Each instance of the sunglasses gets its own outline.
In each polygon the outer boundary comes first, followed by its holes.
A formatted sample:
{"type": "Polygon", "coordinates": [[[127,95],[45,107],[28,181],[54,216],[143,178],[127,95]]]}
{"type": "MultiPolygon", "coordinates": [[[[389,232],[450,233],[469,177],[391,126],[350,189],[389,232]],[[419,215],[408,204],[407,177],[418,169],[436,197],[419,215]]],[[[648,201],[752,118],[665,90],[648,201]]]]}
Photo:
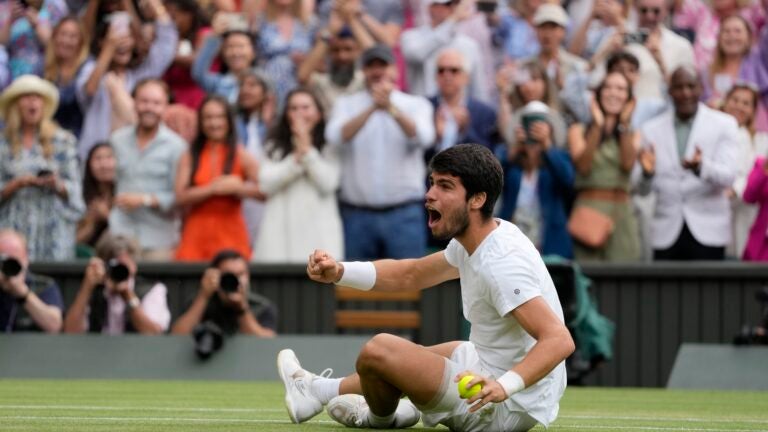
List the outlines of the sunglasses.
{"type": "Polygon", "coordinates": [[[640,9],[639,7],[639,12],[643,15],[651,13],[654,15],[659,15],[661,12],[661,8],[653,8],[641,7],[640,9]]]}
{"type": "Polygon", "coordinates": [[[437,72],[440,76],[446,73],[449,73],[453,75],[456,75],[463,71],[461,70],[463,69],[456,67],[438,67],[437,72]]]}

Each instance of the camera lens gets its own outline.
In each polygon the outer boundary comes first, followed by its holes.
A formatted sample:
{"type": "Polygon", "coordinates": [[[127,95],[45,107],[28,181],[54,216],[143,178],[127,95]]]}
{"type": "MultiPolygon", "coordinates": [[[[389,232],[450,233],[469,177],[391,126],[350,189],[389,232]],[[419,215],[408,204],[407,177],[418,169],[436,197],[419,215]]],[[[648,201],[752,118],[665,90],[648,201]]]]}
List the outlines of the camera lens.
{"type": "Polygon", "coordinates": [[[120,283],[125,281],[129,279],[130,273],[128,267],[124,264],[114,259],[109,262],[108,273],[109,279],[115,283],[120,283]]]}
{"type": "Polygon", "coordinates": [[[221,274],[220,279],[220,285],[221,289],[225,292],[237,292],[240,282],[236,275],[232,273],[227,272],[221,274]]]}
{"type": "Polygon", "coordinates": [[[8,277],[12,277],[16,276],[20,273],[22,269],[22,265],[17,259],[10,257],[0,256],[0,271],[4,276],[8,277]]]}

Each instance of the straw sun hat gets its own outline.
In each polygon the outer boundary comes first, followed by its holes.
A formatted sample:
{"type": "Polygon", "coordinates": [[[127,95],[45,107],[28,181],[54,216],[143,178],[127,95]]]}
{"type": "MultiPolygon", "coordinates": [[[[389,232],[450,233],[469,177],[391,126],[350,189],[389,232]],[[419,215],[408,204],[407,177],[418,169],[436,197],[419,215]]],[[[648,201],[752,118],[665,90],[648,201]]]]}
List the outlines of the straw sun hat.
{"type": "Polygon", "coordinates": [[[28,94],[36,94],[42,96],[44,100],[44,117],[48,119],[52,118],[58,106],[59,100],[59,93],[56,87],[52,83],[34,75],[22,75],[13,81],[0,95],[0,118],[5,118],[7,111],[18,97],[28,94]]]}

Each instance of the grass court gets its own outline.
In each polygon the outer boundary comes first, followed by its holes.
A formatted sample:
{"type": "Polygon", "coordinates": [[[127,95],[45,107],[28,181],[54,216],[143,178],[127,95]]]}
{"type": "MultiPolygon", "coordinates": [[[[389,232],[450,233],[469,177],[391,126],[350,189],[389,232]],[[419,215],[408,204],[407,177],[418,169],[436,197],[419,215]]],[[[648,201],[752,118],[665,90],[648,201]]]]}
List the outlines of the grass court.
{"type": "MultiPolygon", "coordinates": [[[[0,380],[0,431],[79,431],[129,431],[134,432],[157,431],[350,431],[322,414],[302,425],[291,425],[282,403],[283,389],[280,382],[226,382],[75,380],[0,380]]],[[[562,402],[559,420],[550,428],[555,431],[704,431],[708,432],[733,431],[768,431],[768,392],[683,391],[656,389],[606,389],[569,387],[562,402]]],[[[414,427],[413,431],[447,430],[414,427]]],[[[544,431],[539,425],[535,430],[544,431]]]]}

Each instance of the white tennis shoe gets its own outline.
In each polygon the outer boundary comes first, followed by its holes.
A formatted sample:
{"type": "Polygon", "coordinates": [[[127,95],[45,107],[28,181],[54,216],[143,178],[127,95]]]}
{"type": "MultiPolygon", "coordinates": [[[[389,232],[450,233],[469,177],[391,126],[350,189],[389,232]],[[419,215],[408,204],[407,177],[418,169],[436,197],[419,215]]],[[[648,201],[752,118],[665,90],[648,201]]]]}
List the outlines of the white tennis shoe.
{"type": "MultiPolygon", "coordinates": [[[[312,373],[303,369],[300,364],[293,350],[286,349],[279,352],[277,359],[277,366],[279,375],[285,386],[285,404],[290,418],[293,423],[301,423],[310,419],[323,411],[323,404],[313,393],[311,389],[312,382],[318,375],[312,373]]],[[[326,369],[319,376],[326,377],[332,375],[332,369],[326,369]]]]}
{"type": "MultiPolygon", "coordinates": [[[[359,428],[366,428],[370,427],[368,414],[370,410],[367,403],[362,395],[352,394],[345,394],[333,398],[329,403],[327,407],[327,413],[335,421],[348,427],[359,428]]],[[[419,410],[407,399],[401,399],[396,410],[394,422],[389,428],[407,428],[413,426],[420,420],[421,414],[419,410]]]]}

